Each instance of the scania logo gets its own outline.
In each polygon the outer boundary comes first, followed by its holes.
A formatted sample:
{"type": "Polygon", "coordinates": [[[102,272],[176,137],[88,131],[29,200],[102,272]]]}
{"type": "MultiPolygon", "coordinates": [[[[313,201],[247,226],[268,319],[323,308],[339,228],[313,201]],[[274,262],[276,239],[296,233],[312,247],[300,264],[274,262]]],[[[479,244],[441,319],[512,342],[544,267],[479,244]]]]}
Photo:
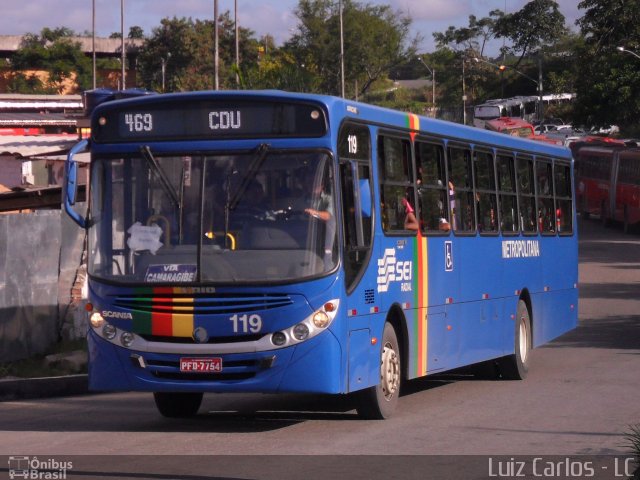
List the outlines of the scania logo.
{"type": "Polygon", "coordinates": [[[199,344],[207,343],[209,339],[209,337],[208,333],[205,328],[201,327],[197,327],[193,332],[193,338],[196,343],[201,343],[199,344]]]}
{"type": "Polygon", "coordinates": [[[102,316],[105,318],[125,319],[129,319],[129,320],[133,319],[132,314],[129,312],[120,312],[106,311],[102,311],[102,316]]]}

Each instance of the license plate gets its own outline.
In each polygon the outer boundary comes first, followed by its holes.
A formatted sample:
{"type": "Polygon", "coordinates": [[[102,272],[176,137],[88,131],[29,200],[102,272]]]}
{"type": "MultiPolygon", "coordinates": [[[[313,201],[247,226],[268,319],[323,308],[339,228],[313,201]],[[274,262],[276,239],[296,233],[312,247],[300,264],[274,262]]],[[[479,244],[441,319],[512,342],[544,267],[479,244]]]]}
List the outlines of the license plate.
{"type": "Polygon", "coordinates": [[[183,372],[210,373],[222,372],[222,358],[217,357],[211,358],[195,358],[188,357],[180,359],[180,371],[183,372]]]}

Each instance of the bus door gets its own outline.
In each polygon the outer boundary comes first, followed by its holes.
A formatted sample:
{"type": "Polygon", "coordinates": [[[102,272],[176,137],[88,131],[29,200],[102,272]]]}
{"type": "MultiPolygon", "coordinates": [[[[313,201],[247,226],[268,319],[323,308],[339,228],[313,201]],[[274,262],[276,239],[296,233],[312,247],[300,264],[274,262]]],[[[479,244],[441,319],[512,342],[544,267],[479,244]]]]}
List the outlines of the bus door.
{"type": "Polygon", "coordinates": [[[373,256],[373,189],[371,173],[371,149],[370,136],[368,126],[345,123],[341,129],[338,142],[343,225],[343,263],[347,296],[344,300],[347,314],[348,344],[347,348],[348,362],[348,391],[354,391],[367,387],[379,380],[379,351],[372,347],[372,320],[380,310],[380,298],[375,288],[375,266],[371,266],[373,256]]]}

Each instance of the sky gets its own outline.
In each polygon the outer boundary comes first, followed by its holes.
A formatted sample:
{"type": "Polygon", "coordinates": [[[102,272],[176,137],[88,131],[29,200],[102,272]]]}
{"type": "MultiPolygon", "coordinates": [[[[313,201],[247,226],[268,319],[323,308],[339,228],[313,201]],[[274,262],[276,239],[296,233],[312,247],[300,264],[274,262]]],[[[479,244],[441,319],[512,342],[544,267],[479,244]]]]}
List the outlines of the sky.
{"type": "MultiPolygon", "coordinates": [[[[473,14],[479,18],[487,16],[491,10],[500,9],[512,13],[521,9],[528,0],[357,0],[361,3],[388,4],[394,9],[409,13],[412,19],[412,35],[419,34],[424,38],[418,52],[430,52],[435,49],[432,33],[445,31],[450,25],[457,27],[468,26],[468,15],[473,14]]],[[[67,27],[79,33],[92,31],[92,0],[34,0],[20,1],[3,0],[2,14],[0,18],[0,35],[18,35],[26,33],[39,33],[44,28],[67,27]]],[[[161,18],[190,17],[194,19],[209,19],[213,17],[214,0],[124,0],[124,30],[127,35],[130,27],[136,25],[142,27],[146,35],[150,35],[153,28],[159,26],[161,18]]],[[[257,37],[270,33],[279,45],[286,41],[295,29],[296,21],[293,11],[298,4],[297,0],[237,0],[239,25],[254,31],[257,37]]],[[[106,36],[120,31],[121,0],[95,0],[96,10],[96,36],[106,36]]],[[[556,0],[570,28],[575,29],[575,20],[583,14],[576,8],[580,0],[556,0]]],[[[220,13],[229,10],[233,18],[234,0],[218,0],[220,13]]],[[[490,45],[487,54],[496,53],[503,43],[499,40],[490,45]]]]}

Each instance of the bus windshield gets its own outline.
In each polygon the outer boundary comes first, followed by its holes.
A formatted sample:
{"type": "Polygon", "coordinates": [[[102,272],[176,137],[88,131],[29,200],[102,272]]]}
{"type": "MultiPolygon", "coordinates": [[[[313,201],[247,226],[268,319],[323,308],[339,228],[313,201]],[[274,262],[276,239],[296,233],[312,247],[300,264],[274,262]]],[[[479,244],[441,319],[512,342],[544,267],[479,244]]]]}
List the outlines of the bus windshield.
{"type": "Polygon", "coordinates": [[[149,147],[142,148],[139,155],[114,158],[97,158],[92,162],[91,211],[89,237],[90,258],[89,273],[95,277],[139,284],[160,283],[207,283],[292,281],[324,274],[338,266],[333,170],[329,154],[321,151],[270,152],[265,144],[252,152],[221,155],[169,155],[156,153],[149,147]]]}

